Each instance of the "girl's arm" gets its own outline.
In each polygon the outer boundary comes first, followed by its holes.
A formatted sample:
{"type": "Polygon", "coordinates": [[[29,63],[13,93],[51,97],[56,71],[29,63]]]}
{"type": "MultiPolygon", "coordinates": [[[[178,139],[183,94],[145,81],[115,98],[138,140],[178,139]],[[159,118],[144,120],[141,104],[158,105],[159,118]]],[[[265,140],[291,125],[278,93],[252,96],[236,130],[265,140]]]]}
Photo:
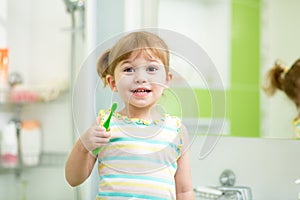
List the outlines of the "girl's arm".
{"type": "Polygon", "coordinates": [[[67,160],[65,167],[65,176],[68,183],[72,186],[77,186],[84,182],[89,176],[90,175],[96,161],[96,157],[92,155],[89,151],[88,152],[80,139],[78,139],[73,148],[67,160]]]}
{"type": "Polygon", "coordinates": [[[76,186],[84,182],[90,175],[97,159],[90,151],[99,147],[104,146],[109,142],[110,132],[106,132],[106,130],[103,126],[99,126],[99,117],[96,123],[91,127],[78,139],[73,148],[66,162],[65,169],[65,174],[67,182],[72,186],[76,186]]]}
{"type": "Polygon", "coordinates": [[[175,175],[176,189],[176,200],[194,200],[194,195],[192,181],[190,169],[190,158],[188,149],[188,135],[186,130],[184,126],[182,129],[183,133],[184,143],[182,150],[182,154],[180,158],[177,161],[177,171],[175,175]]]}

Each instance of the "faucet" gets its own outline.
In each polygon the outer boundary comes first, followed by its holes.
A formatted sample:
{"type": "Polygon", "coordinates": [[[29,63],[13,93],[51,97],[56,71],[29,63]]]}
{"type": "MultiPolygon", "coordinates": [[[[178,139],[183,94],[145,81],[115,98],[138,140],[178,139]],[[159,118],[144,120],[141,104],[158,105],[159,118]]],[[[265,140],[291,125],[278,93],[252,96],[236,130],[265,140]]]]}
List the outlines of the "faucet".
{"type": "Polygon", "coordinates": [[[249,187],[241,186],[234,186],[235,181],[236,177],[233,171],[229,170],[224,170],[220,176],[219,180],[221,184],[221,186],[217,187],[217,189],[222,191],[226,197],[226,195],[231,195],[231,196],[235,195],[236,198],[234,199],[239,200],[252,200],[252,197],[251,190],[249,187]]]}
{"type": "Polygon", "coordinates": [[[239,186],[233,186],[229,187],[225,186],[221,186],[217,187],[217,189],[223,192],[224,196],[230,196],[230,197],[234,196],[235,198],[235,200],[252,200],[252,196],[251,191],[249,187],[239,186]]]}
{"type": "Polygon", "coordinates": [[[221,186],[217,186],[213,187],[211,186],[194,188],[194,192],[196,196],[206,200],[210,199],[213,200],[252,200],[252,195],[251,190],[249,187],[241,186],[234,186],[235,180],[235,174],[230,170],[227,170],[223,171],[219,179],[221,186]]]}
{"type": "Polygon", "coordinates": [[[197,186],[199,187],[194,188],[194,192],[196,196],[201,198],[208,199],[218,199],[225,194],[220,190],[216,189],[217,188],[206,186],[208,187],[201,186],[197,186]]]}

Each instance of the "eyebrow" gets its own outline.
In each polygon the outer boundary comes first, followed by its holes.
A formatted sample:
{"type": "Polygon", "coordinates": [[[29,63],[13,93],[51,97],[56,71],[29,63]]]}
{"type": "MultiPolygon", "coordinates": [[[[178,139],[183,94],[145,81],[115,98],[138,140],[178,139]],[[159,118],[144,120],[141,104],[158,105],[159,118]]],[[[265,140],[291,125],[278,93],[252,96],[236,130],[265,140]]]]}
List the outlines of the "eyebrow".
{"type": "MultiPolygon", "coordinates": [[[[119,63],[119,66],[121,66],[125,64],[133,64],[131,63],[135,60],[133,59],[134,60],[127,59],[122,61],[119,63]]],[[[152,62],[154,62],[158,64],[162,65],[164,64],[159,61],[161,60],[153,59],[146,59],[146,62],[144,63],[147,63],[147,61],[152,62]]]]}
{"type": "Polygon", "coordinates": [[[121,66],[125,64],[129,64],[127,63],[131,64],[133,62],[127,59],[125,60],[124,60],[118,63],[120,64],[117,65],[121,66]]]}

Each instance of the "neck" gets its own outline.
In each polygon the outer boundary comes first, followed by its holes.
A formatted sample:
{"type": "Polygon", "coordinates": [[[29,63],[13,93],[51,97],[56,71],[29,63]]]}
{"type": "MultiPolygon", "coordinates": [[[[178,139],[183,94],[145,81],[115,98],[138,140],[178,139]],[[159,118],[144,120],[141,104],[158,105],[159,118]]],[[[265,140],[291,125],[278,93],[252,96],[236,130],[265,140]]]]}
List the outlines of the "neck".
{"type": "Polygon", "coordinates": [[[152,107],[147,107],[139,108],[131,106],[126,106],[122,111],[121,109],[120,114],[124,115],[130,118],[138,118],[146,120],[152,120],[158,118],[160,115],[156,110],[154,106],[152,107]]]}

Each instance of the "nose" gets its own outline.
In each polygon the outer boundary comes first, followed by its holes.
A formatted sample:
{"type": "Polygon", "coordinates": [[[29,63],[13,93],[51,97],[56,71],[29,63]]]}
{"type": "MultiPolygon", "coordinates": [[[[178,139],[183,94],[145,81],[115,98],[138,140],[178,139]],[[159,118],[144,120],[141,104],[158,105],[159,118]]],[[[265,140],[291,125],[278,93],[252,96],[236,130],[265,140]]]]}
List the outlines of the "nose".
{"type": "Polygon", "coordinates": [[[140,84],[146,83],[147,81],[147,77],[145,73],[143,71],[139,70],[138,70],[135,75],[135,83],[140,84]]]}

